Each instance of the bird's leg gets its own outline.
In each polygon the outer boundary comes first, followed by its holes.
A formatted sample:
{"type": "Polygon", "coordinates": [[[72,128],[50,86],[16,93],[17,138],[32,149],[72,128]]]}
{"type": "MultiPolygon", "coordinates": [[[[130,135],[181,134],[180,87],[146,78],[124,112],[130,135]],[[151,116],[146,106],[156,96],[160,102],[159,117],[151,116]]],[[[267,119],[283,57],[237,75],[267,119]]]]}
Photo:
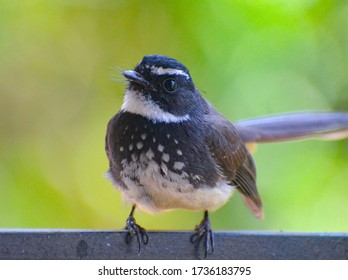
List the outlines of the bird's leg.
{"type": "Polygon", "coordinates": [[[142,252],[141,251],[141,241],[145,246],[148,242],[148,236],[146,230],[142,227],[137,224],[135,219],[134,217],[134,213],[136,206],[137,205],[133,205],[132,209],[126,221],[126,225],[125,228],[128,232],[126,238],[126,244],[130,244],[135,235],[136,239],[137,237],[138,249],[138,253],[142,252]]]}
{"type": "Polygon", "coordinates": [[[210,222],[208,214],[208,210],[204,212],[204,217],[200,224],[196,225],[195,229],[196,233],[191,236],[191,242],[192,244],[196,243],[196,247],[198,247],[202,240],[204,240],[204,256],[206,259],[208,252],[213,253],[214,249],[214,237],[213,233],[211,229],[210,222]]]}

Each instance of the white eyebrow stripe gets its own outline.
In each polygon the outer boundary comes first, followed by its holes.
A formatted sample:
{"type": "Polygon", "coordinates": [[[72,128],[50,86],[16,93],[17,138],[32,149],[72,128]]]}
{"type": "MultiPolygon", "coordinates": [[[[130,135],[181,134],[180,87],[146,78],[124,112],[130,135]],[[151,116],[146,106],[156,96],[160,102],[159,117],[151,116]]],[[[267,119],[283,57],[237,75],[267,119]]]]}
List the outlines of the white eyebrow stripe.
{"type": "Polygon", "coordinates": [[[153,74],[160,75],[167,75],[165,74],[172,75],[180,75],[186,77],[188,80],[190,77],[190,76],[182,70],[173,68],[169,68],[157,67],[153,66],[151,67],[151,71],[153,74]]]}

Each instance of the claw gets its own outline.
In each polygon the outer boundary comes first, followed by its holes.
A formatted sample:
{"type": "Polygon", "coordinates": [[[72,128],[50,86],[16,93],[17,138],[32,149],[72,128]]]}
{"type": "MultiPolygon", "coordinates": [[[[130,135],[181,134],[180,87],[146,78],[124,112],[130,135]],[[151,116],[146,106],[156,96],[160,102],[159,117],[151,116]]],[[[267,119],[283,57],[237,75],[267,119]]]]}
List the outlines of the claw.
{"type": "Polygon", "coordinates": [[[129,216],[126,221],[126,225],[125,228],[128,232],[126,236],[126,244],[128,244],[129,245],[132,241],[135,236],[137,238],[138,248],[138,254],[140,254],[141,250],[141,244],[142,242],[145,246],[148,242],[148,236],[146,231],[144,228],[137,224],[135,219],[133,215],[135,208],[135,206],[133,206],[132,210],[129,216]]]}
{"type": "Polygon", "coordinates": [[[210,254],[214,252],[214,245],[215,247],[214,241],[214,237],[213,233],[211,229],[210,223],[207,210],[204,213],[204,217],[200,224],[195,227],[195,229],[196,233],[195,233],[191,236],[190,240],[192,244],[196,244],[196,249],[198,248],[204,238],[204,258],[207,258],[208,253],[210,254]]]}

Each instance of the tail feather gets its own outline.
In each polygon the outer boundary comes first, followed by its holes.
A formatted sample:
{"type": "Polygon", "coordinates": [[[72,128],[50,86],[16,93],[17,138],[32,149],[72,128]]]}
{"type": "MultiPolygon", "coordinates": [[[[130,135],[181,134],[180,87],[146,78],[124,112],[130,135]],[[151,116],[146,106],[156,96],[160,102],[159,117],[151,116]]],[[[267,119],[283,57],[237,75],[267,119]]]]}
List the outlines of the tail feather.
{"type": "Polygon", "coordinates": [[[311,138],[320,138],[330,140],[334,140],[346,138],[348,137],[348,113],[344,112],[331,112],[309,111],[307,112],[288,113],[278,115],[268,116],[252,119],[235,122],[234,124],[242,140],[247,143],[277,142],[311,138]]]}
{"type": "Polygon", "coordinates": [[[258,201],[252,198],[247,196],[243,196],[243,200],[246,206],[249,208],[256,218],[260,219],[264,219],[264,213],[262,209],[261,202],[262,201],[258,201]]]}

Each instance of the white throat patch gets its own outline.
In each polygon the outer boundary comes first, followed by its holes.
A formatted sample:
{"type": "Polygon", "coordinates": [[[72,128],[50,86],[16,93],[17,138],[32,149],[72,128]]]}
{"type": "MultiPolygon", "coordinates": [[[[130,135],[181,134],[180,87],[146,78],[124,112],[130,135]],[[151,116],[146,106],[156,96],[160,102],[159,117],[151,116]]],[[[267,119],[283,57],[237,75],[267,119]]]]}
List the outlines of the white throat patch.
{"type": "Polygon", "coordinates": [[[190,119],[189,115],[187,114],[183,116],[176,116],[170,113],[163,111],[154,101],[150,99],[146,99],[143,95],[136,92],[132,90],[127,90],[124,97],[124,101],[121,109],[124,111],[140,115],[147,118],[152,121],[156,123],[157,122],[172,123],[178,123],[186,121],[190,119]]]}

